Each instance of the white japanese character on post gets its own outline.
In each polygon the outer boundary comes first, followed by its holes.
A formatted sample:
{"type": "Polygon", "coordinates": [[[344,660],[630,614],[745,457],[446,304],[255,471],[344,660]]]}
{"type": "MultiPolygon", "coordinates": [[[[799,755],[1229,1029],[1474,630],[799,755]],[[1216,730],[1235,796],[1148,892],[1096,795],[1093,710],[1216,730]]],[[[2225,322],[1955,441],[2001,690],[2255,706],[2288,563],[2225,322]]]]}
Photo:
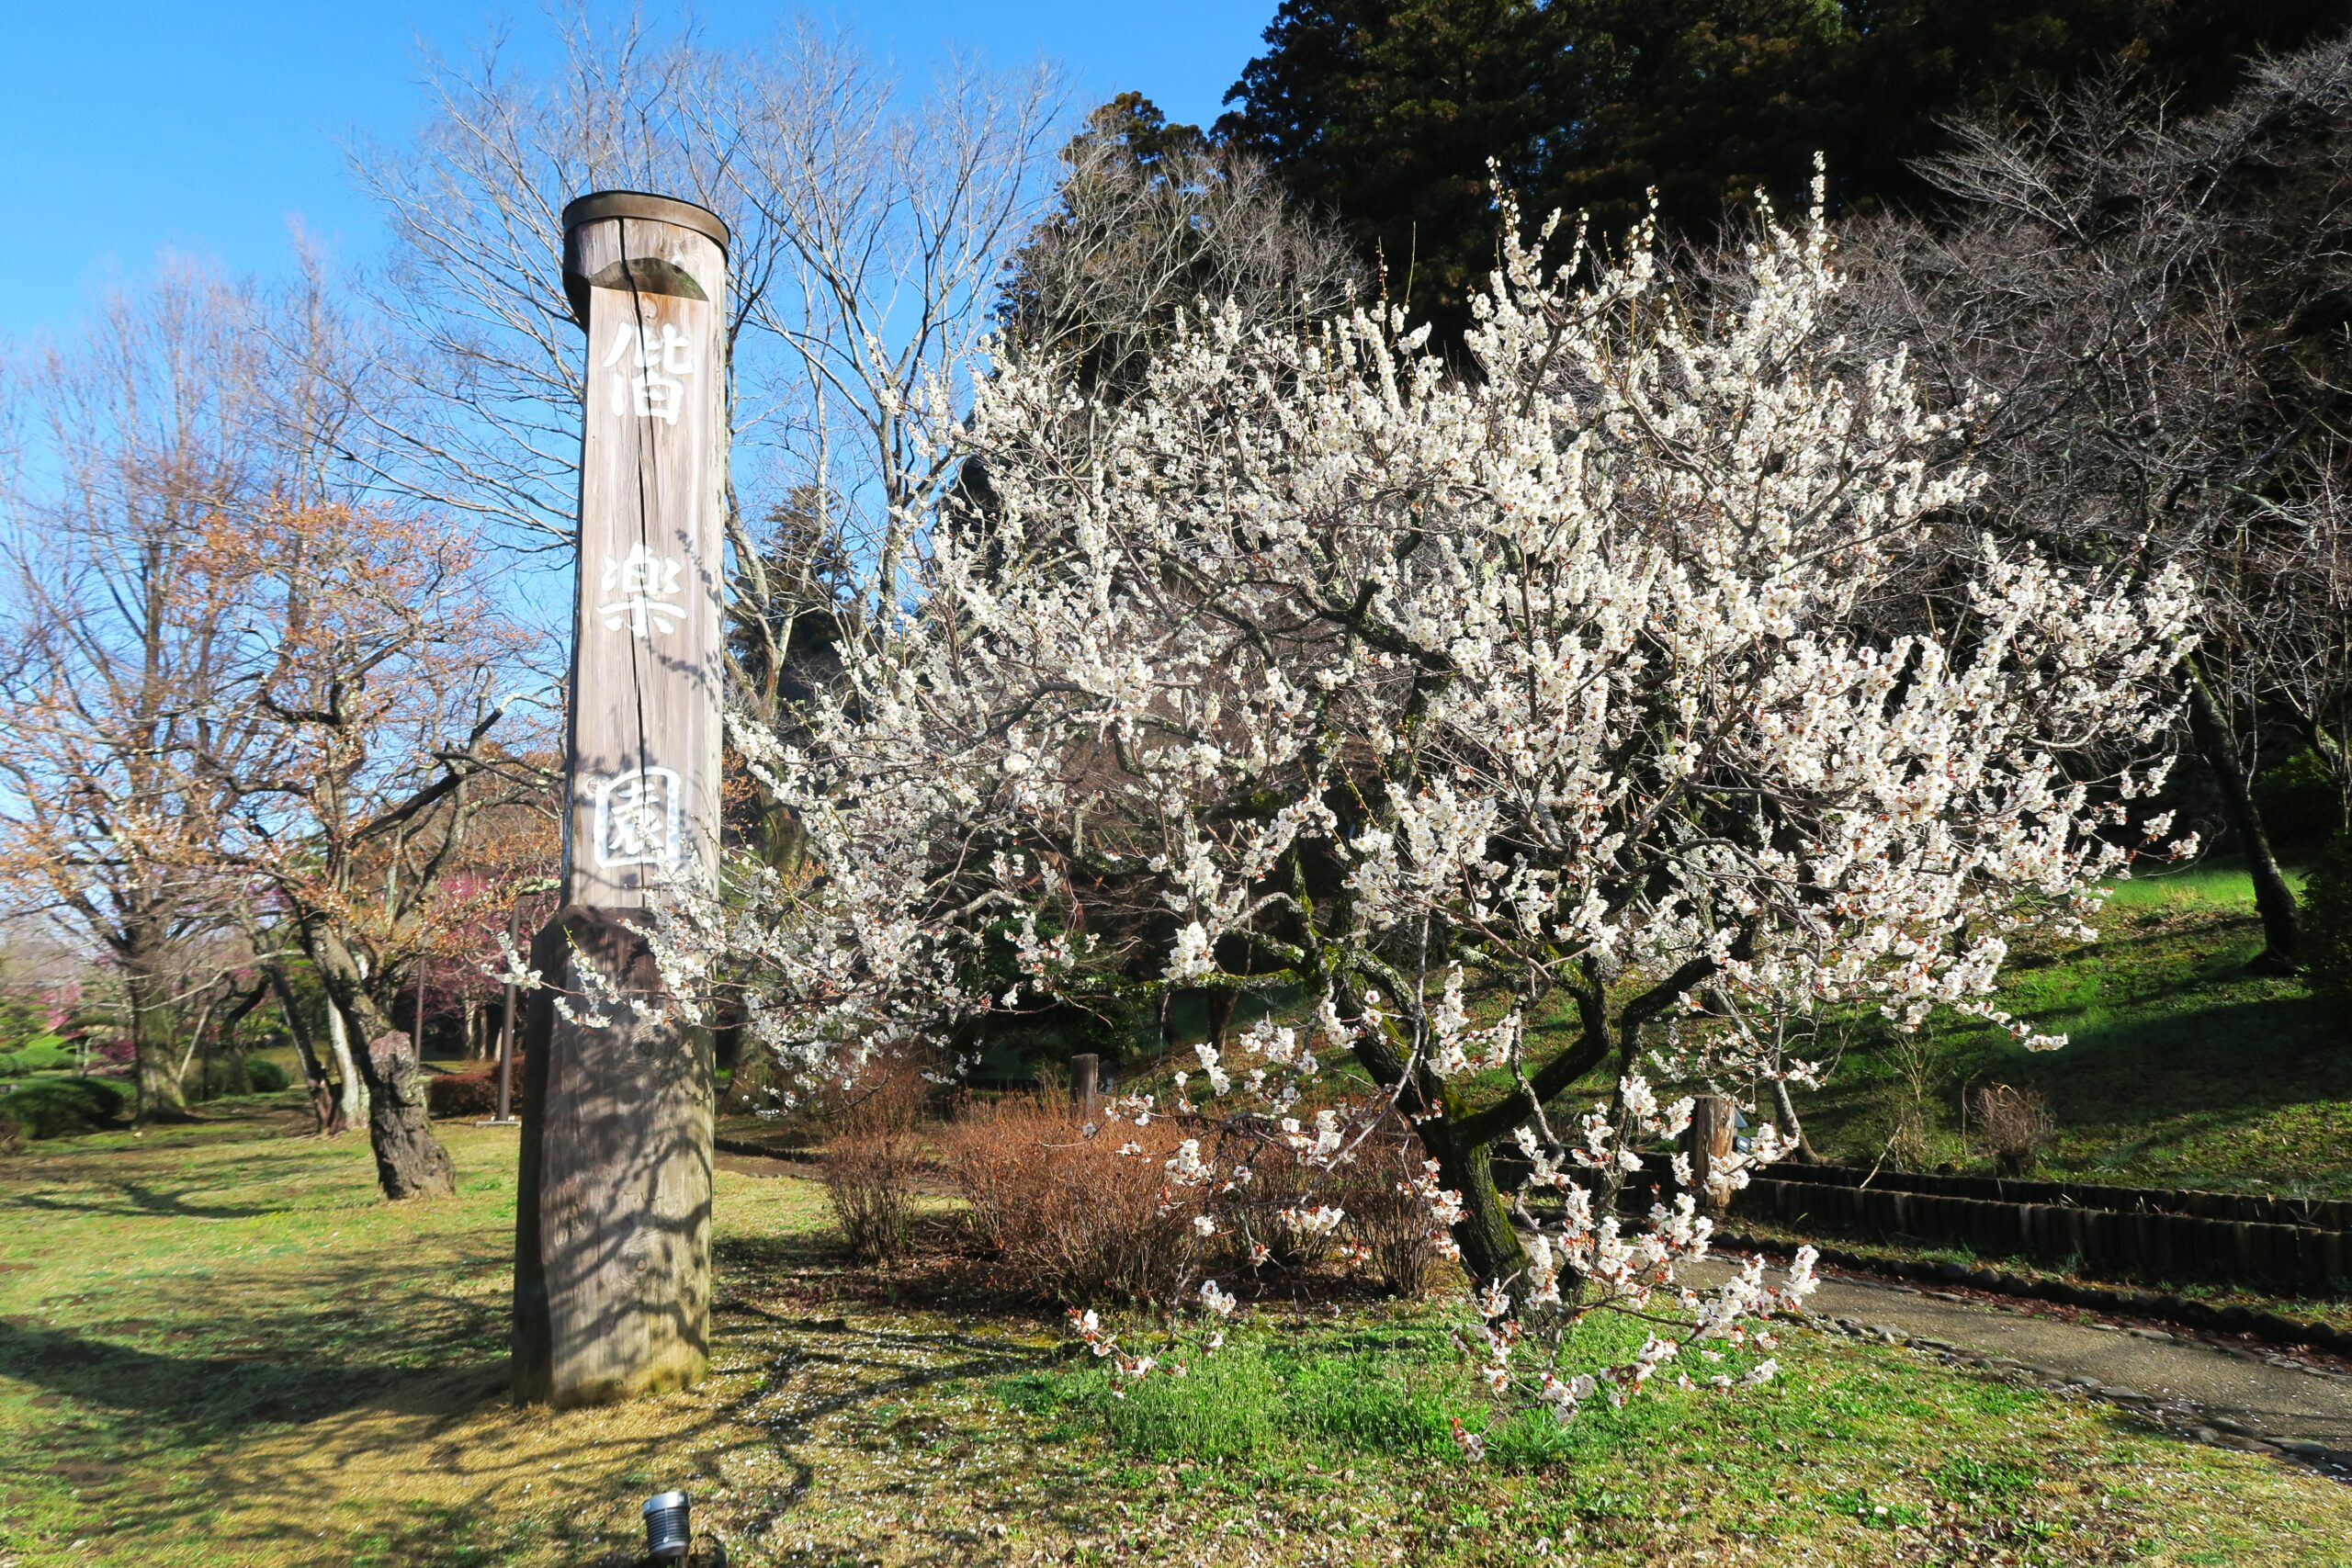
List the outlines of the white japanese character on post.
{"type": "Polygon", "coordinates": [[[616,331],[602,362],[607,372],[612,412],[617,415],[656,418],[676,425],[686,392],[682,378],[693,376],[699,368],[693,340],[675,324],[665,321],[659,325],[622,323],[616,331]]]}
{"type": "Polygon", "coordinates": [[[627,557],[619,559],[605,553],[600,592],[616,597],[598,605],[598,613],[608,631],[628,627],[633,637],[648,639],[654,632],[670,633],[685,618],[688,610],[681,595],[680,580],[685,563],[673,557],[653,554],[641,541],[634,544],[627,557]]]}
{"type": "Polygon", "coordinates": [[[681,775],[666,767],[634,769],[602,782],[595,795],[594,850],[598,865],[606,868],[641,864],[671,870],[684,860],[685,835],[681,775]]]}

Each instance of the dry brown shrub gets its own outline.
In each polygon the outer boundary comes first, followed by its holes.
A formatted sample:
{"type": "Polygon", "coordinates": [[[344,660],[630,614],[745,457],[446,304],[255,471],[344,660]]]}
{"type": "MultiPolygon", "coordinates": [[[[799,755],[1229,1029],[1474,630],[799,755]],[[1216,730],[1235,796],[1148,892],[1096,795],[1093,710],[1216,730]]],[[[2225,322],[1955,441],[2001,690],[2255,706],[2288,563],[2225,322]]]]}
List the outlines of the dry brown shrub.
{"type": "Polygon", "coordinates": [[[1070,1069],[1066,1060],[1047,1056],[1038,1058],[1031,1063],[1032,1080],[1036,1097],[1043,1102],[1051,1103],[1069,1098],[1070,1089],[1070,1069]]]}
{"type": "Polygon", "coordinates": [[[1363,1250],[1362,1271],[1390,1294],[1413,1300],[1428,1290],[1440,1257],[1428,1202],[1404,1186],[1407,1179],[1419,1172],[1423,1154],[1417,1141],[1408,1135],[1385,1133],[1365,1140],[1350,1167],[1342,1197],[1348,1235],[1363,1250]]]}
{"type": "Polygon", "coordinates": [[[1973,1109],[1981,1136],[1993,1154],[1997,1173],[2007,1177],[2021,1176],[2055,1137],[2055,1124],[2047,1099],[2038,1091],[1996,1084],[1983,1086],[1974,1090],[1973,1109]]]}
{"type": "Polygon", "coordinates": [[[1271,1271],[1295,1273],[1311,1270],[1339,1252],[1341,1239],[1332,1233],[1302,1226],[1285,1216],[1329,1205],[1351,1207],[1355,1179],[1351,1166],[1329,1170],[1310,1165],[1263,1125],[1253,1141],[1238,1127],[1228,1147],[1236,1153],[1245,1150],[1251,1179],[1221,1204],[1233,1226],[1231,1265],[1261,1274],[1271,1271]],[[1262,1262],[1254,1262],[1247,1252],[1250,1242],[1263,1243],[1269,1253],[1262,1262]]]}
{"type": "Polygon", "coordinates": [[[830,1133],[822,1160],[824,1184],[838,1224],[854,1255],[867,1262],[888,1261],[902,1255],[907,1248],[921,1151],[916,1128],[928,1091],[919,1073],[904,1064],[876,1066],[856,1080],[828,1085],[816,1098],[830,1133]]]}
{"type": "Polygon", "coordinates": [[[1022,1096],[969,1104],[939,1139],[946,1163],[969,1208],[970,1224],[988,1249],[1001,1282],[1022,1294],[1073,1306],[1130,1302],[1167,1304],[1181,1288],[1194,1247],[1190,1221],[1195,1209],[1168,1190],[1164,1165],[1182,1135],[1163,1122],[1140,1129],[1122,1122],[1089,1137],[1070,1107],[1041,1097],[1022,1096]],[[1117,1152],[1129,1142],[1141,1146],[1136,1155],[1117,1152]]]}

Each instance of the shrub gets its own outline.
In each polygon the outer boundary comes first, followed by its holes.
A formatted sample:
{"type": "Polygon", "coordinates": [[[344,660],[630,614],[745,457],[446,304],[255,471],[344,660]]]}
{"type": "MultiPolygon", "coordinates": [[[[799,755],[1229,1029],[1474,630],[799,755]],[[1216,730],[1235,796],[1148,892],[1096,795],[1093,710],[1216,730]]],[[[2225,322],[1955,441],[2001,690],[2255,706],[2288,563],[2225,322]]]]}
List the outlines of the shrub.
{"type": "Polygon", "coordinates": [[[1992,1153],[1997,1173],[2006,1177],[2022,1176],[2055,1137],[2055,1124],[2046,1097],[2037,1091],[1996,1083],[1979,1087],[1973,1095],[1973,1109],[1981,1138],[1992,1153]]]}
{"type": "Polygon", "coordinates": [[[908,1242],[921,1152],[915,1129],[927,1091],[921,1076],[903,1065],[891,1065],[850,1082],[829,1085],[819,1097],[831,1134],[822,1159],[823,1182],[838,1224],[854,1255],[867,1262],[886,1261],[902,1256],[908,1242]]]}
{"type": "Polygon", "coordinates": [[[1929,1169],[1935,1160],[1940,1093],[1945,1078],[1940,1039],[1925,1029],[1895,1033],[1886,1040],[1880,1055],[1891,1070],[1881,1082],[1879,1095],[1886,1132],[1885,1156],[1896,1169],[1917,1171],[1929,1169]]]}
{"type": "Polygon", "coordinates": [[[1069,1107],[1029,1095],[971,1106],[942,1134],[946,1160],[969,1209],[970,1223],[989,1249],[1002,1282],[1026,1295],[1077,1307],[1122,1301],[1167,1304],[1181,1287],[1192,1244],[1189,1208],[1167,1201],[1164,1164],[1180,1137],[1164,1121],[1141,1129],[1124,1122],[1098,1136],[1086,1135],[1069,1107]],[[1132,1143],[1137,1154],[1118,1152],[1132,1143]]]}
{"type": "Polygon", "coordinates": [[[44,1034],[27,1041],[12,1051],[0,1054],[0,1077],[20,1077],[39,1072],[67,1070],[77,1066],[78,1057],[74,1049],[52,1034],[44,1034]]]}
{"type": "Polygon", "coordinates": [[[2267,835],[2280,849],[2294,850],[2321,844],[2344,828],[2342,795],[2334,774],[2316,750],[2307,748],[2257,775],[2251,791],[2267,835]]]}
{"type": "Polygon", "coordinates": [[[1040,1056],[1029,1063],[1033,1085],[1040,1097],[1050,1101],[1068,1099],[1070,1091],[1070,1073],[1068,1060],[1048,1056],[1040,1056]]]}
{"type": "Polygon", "coordinates": [[[2312,865],[2304,889],[2301,941],[2306,977],[2314,989],[2339,995],[2352,992],[2352,831],[2337,833],[2312,865]]]}
{"type": "MultiPolygon", "coordinates": [[[[1348,1205],[1351,1197],[1332,1172],[1309,1168],[1286,1145],[1270,1141],[1250,1151],[1249,1159],[1251,1179],[1221,1205],[1240,1225],[1233,1239],[1238,1248],[1245,1235],[1266,1244],[1270,1255],[1261,1268],[1288,1271],[1302,1271],[1325,1259],[1334,1250],[1336,1239],[1330,1232],[1300,1225],[1283,1216],[1329,1204],[1348,1205]]],[[[1236,1257],[1235,1268],[1251,1267],[1245,1258],[1236,1257]]]]}
{"type": "Polygon", "coordinates": [[[728,1115],[741,1112],[773,1113],[780,1103],[784,1085],[773,1053],[749,1037],[748,1033],[738,1043],[736,1060],[727,1080],[724,1098],[719,1101],[719,1114],[728,1115]]]}
{"type": "Polygon", "coordinates": [[[19,1083],[12,1092],[0,1096],[0,1118],[15,1123],[28,1138],[48,1138],[92,1130],[121,1120],[131,1108],[129,1090],[108,1079],[77,1077],[41,1078],[19,1083]]]}
{"type": "Polygon", "coordinates": [[[1347,1230],[1362,1250],[1364,1271],[1389,1294],[1410,1300],[1422,1294],[1439,1260],[1438,1238],[1427,1201],[1403,1186],[1419,1168],[1420,1151],[1414,1140],[1401,1135],[1366,1140],[1351,1168],[1343,1199],[1347,1230]]]}
{"type": "Polygon", "coordinates": [[[198,1100],[253,1094],[274,1093],[285,1089],[290,1080],[285,1069],[273,1061],[239,1053],[228,1053],[205,1059],[196,1093],[198,1100]]]}
{"type": "MultiPolygon", "coordinates": [[[[428,1115],[438,1120],[492,1116],[497,1110],[497,1073],[494,1066],[486,1070],[459,1074],[435,1074],[425,1080],[428,1115]]],[[[518,1054],[513,1058],[513,1088],[519,1098],[524,1071],[523,1057],[518,1054]]]]}

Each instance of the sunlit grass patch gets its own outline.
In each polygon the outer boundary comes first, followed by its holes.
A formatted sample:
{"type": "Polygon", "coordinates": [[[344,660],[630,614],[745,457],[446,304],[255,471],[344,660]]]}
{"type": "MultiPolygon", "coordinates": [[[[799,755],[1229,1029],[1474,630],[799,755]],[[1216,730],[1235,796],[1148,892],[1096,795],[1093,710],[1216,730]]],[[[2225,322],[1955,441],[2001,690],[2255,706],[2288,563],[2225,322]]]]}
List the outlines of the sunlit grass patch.
{"type": "MultiPolygon", "coordinates": [[[[1726,1393],[1662,1385],[1616,1408],[1598,1403],[1568,1422],[1485,1393],[1439,1320],[1424,1313],[1372,1325],[1319,1324],[1273,1312],[1179,1377],[1154,1376],[1114,1397],[1110,1374],[1091,1360],[997,1381],[989,1393],[1066,1455],[1097,1454],[1091,1473],[1159,1496],[1155,1523],[1171,1559],[1217,1535],[1197,1507],[1170,1507],[1169,1499],[1250,1498],[1262,1530],[1334,1529],[1340,1561],[1509,1562],[1577,1561],[1589,1552],[1631,1552],[1636,1561],[1709,1561],[1715,1551],[1769,1562],[2003,1562],[2050,1563],[2187,1561],[2174,1548],[2278,1551],[2277,1562],[2330,1562],[2283,1517],[2233,1521],[2165,1511],[2162,1502],[2199,1489],[2177,1466],[2196,1452],[2133,1429],[2120,1417],[2016,1385],[1945,1371],[1898,1350],[1822,1341],[1800,1330],[1782,1343],[1789,1375],[1764,1387],[1726,1393]],[[1485,1461],[1468,1459],[1450,1436],[1454,1420],[1487,1438],[1485,1461]]],[[[1595,1360],[1623,1353],[1622,1344],[1593,1342],[1583,1348],[1595,1360]]]]}

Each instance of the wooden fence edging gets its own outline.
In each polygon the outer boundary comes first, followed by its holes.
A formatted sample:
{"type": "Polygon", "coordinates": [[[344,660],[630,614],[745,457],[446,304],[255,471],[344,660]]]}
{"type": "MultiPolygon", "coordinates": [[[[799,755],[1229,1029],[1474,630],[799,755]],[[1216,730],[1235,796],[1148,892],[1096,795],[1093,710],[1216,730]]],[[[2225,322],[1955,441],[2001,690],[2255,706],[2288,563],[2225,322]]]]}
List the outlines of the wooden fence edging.
{"type": "Polygon", "coordinates": [[[1979,1252],[2166,1277],[2199,1276],[2322,1291],[2339,1287],[2352,1277],[2352,1250],[2343,1233],[2294,1224],[2093,1209],[2053,1203],[2017,1203],[1754,1178],[1733,1200],[1730,1213],[1794,1226],[1863,1233],[1929,1245],[1962,1245],[1979,1252]]]}

